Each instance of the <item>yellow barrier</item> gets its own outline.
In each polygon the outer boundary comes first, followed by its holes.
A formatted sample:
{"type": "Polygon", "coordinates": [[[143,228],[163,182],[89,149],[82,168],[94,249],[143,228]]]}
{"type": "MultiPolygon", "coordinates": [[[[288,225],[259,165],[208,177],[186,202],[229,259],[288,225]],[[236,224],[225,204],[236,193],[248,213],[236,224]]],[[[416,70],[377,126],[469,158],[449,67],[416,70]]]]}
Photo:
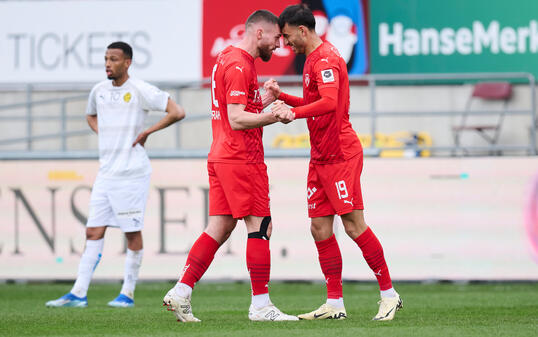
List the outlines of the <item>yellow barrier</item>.
{"type": "Polygon", "coordinates": [[[310,148],[309,135],[306,133],[297,135],[282,134],[278,134],[273,141],[272,147],[276,148],[287,149],[310,148]]]}
{"type": "MultiPolygon", "coordinates": [[[[400,131],[389,134],[379,133],[375,133],[375,147],[381,148],[385,147],[402,148],[391,150],[382,150],[379,154],[380,157],[404,157],[407,151],[415,151],[408,148],[416,146],[421,147],[431,147],[433,143],[430,134],[424,131],[415,133],[404,131],[400,131]]],[[[310,147],[309,139],[309,135],[306,133],[295,135],[281,133],[276,136],[271,147],[285,149],[298,149],[310,147]]],[[[370,134],[357,134],[363,147],[366,148],[371,146],[372,142],[372,138],[370,134]]],[[[431,154],[429,150],[425,150],[419,149],[413,156],[429,157],[431,154]]]]}

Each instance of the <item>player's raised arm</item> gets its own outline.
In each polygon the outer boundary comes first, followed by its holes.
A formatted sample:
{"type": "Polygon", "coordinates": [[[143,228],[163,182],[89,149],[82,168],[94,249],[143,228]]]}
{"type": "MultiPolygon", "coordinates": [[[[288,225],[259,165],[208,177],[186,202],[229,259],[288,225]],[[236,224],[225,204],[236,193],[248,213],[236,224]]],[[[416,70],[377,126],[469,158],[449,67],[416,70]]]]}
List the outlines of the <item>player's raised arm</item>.
{"type": "Polygon", "coordinates": [[[137,144],[144,146],[148,136],[153,133],[160,130],[165,128],[176,122],[181,120],[185,117],[185,113],[184,109],[180,106],[172,99],[168,98],[166,110],[167,114],[163,118],[153,125],[138,135],[137,139],[133,143],[133,147],[137,144]]]}

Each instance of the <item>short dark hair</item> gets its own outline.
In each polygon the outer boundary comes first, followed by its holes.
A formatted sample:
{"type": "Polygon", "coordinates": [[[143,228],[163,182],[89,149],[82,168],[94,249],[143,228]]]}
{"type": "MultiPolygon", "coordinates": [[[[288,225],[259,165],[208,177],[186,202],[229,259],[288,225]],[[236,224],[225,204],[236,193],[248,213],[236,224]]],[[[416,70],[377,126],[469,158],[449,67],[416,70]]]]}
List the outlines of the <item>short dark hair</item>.
{"type": "Polygon", "coordinates": [[[291,5],[285,8],[285,10],[280,14],[278,22],[281,29],[285,26],[286,23],[293,26],[298,26],[302,25],[306,27],[310,30],[315,30],[315,20],[314,16],[312,12],[307,5],[303,4],[298,4],[296,5],[291,5]]]}
{"type": "Polygon", "coordinates": [[[263,10],[257,10],[250,15],[247,20],[244,26],[248,26],[249,24],[261,22],[262,21],[273,24],[278,24],[278,17],[271,12],[267,10],[261,9],[263,10]]]}
{"type": "Polygon", "coordinates": [[[116,42],[114,42],[109,45],[108,45],[107,49],[121,49],[127,59],[132,59],[133,55],[133,51],[130,45],[124,42],[120,41],[116,42]]]}

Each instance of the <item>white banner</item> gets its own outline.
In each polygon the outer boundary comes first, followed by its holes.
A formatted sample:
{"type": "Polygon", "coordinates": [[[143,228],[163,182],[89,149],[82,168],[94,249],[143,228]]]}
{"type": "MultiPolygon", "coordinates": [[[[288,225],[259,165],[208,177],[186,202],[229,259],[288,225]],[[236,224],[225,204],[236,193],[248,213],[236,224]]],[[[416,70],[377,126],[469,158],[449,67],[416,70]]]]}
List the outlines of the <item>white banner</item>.
{"type": "MultiPolygon", "coordinates": [[[[451,279],[538,280],[538,181],[534,181],[538,168],[538,158],[400,159],[366,158],[362,182],[367,221],[382,243],[392,277],[398,280],[451,279]]],[[[84,225],[88,210],[90,190],[98,168],[98,161],[3,161],[0,166],[0,279],[74,279],[84,243],[84,225]]],[[[205,159],[187,160],[152,160],[153,172],[143,234],[145,251],[141,272],[141,279],[175,279],[186,261],[186,254],[207,223],[207,192],[208,184],[205,159]]],[[[274,229],[271,241],[272,265],[271,275],[273,279],[295,279],[322,280],[316,249],[310,233],[306,209],[306,178],[308,163],[307,159],[269,159],[268,164],[274,229]]],[[[242,221],[227,243],[222,246],[204,279],[248,279],[245,261],[246,231],[242,221]]],[[[123,234],[117,229],[108,229],[103,256],[94,278],[105,279],[119,279],[123,278],[124,250],[123,234]]],[[[375,280],[364,260],[360,250],[337,222],[335,229],[343,256],[345,279],[375,280]]]]}
{"type": "Polygon", "coordinates": [[[148,81],[180,81],[199,80],[201,76],[201,18],[202,0],[183,1],[165,0],[142,1],[132,0],[120,1],[114,0],[102,1],[14,1],[0,2],[0,83],[53,82],[95,82],[105,79],[104,64],[104,55],[107,45],[115,41],[121,40],[130,44],[134,51],[133,64],[130,74],[148,81]]]}

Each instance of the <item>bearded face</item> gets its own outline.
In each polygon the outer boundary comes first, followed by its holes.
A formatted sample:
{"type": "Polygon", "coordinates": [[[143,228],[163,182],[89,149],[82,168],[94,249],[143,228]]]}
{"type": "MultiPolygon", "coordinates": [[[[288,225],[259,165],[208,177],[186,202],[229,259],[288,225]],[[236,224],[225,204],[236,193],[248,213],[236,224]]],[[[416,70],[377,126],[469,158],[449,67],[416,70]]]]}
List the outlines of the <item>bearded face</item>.
{"type": "Polygon", "coordinates": [[[277,24],[266,24],[261,31],[259,40],[258,45],[258,52],[261,59],[265,62],[270,60],[274,50],[280,47],[280,30],[277,24]]]}
{"type": "Polygon", "coordinates": [[[271,46],[263,46],[265,47],[260,47],[259,50],[260,57],[264,62],[268,62],[270,60],[274,50],[275,49],[271,46]]]}

